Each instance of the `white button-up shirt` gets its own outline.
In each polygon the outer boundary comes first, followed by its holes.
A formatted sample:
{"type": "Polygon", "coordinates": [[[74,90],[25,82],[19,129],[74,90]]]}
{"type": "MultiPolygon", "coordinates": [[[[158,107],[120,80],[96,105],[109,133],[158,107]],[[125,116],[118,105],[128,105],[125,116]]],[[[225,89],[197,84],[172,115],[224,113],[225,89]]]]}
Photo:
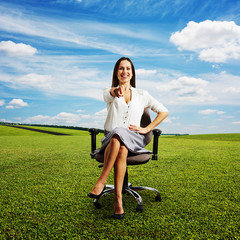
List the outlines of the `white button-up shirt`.
{"type": "Polygon", "coordinates": [[[151,96],[149,94],[147,91],[131,87],[131,101],[127,104],[125,101],[124,97],[113,97],[110,93],[110,88],[105,88],[103,91],[103,96],[106,103],[108,112],[104,127],[105,130],[111,131],[117,127],[129,127],[131,123],[133,125],[140,126],[141,118],[145,108],[149,108],[153,111],[157,113],[162,112],[169,112],[164,106],[151,96]]]}

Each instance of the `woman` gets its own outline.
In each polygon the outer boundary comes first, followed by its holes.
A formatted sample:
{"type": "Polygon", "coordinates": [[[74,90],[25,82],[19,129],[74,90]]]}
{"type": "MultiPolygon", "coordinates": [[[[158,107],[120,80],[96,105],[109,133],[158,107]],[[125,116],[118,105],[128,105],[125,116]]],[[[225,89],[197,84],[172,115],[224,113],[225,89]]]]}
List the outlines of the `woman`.
{"type": "Polygon", "coordinates": [[[113,167],[114,167],[114,183],[115,187],[114,204],[114,218],[121,219],[124,217],[124,212],[122,204],[122,192],[123,182],[126,170],[128,152],[137,152],[139,153],[150,152],[144,148],[146,144],[144,140],[145,134],[152,130],[168,116],[168,110],[156,100],[149,95],[146,91],[137,89],[135,87],[135,70],[132,61],[128,58],[123,57],[117,61],[114,68],[111,88],[105,88],[103,94],[107,107],[108,112],[104,128],[107,133],[102,140],[102,147],[95,152],[104,151],[104,165],[100,176],[92,191],[87,195],[91,198],[99,198],[104,188],[108,177],[113,167]],[[143,112],[147,106],[157,113],[156,118],[145,128],[140,127],[140,123],[143,112]]]}

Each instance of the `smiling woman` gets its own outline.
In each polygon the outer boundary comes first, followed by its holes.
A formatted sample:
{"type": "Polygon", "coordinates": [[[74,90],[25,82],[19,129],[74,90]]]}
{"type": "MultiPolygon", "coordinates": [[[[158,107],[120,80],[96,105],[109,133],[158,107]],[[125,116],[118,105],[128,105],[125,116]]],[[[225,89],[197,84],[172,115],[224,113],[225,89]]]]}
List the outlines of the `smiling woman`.
{"type": "Polygon", "coordinates": [[[124,216],[124,212],[122,204],[122,194],[123,182],[126,170],[127,160],[128,153],[149,153],[149,151],[145,149],[146,143],[146,137],[149,132],[163,121],[168,115],[168,110],[160,103],[152,97],[144,90],[136,89],[135,69],[132,62],[129,58],[123,57],[116,62],[113,73],[111,89],[105,88],[103,92],[103,96],[106,103],[108,112],[104,127],[106,134],[102,140],[102,147],[96,150],[92,155],[93,156],[101,152],[104,152],[104,163],[102,172],[92,191],[87,195],[91,198],[99,199],[104,189],[107,179],[113,167],[114,167],[114,184],[115,188],[114,207],[114,213],[113,217],[117,219],[122,219],[124,216]],[[145,127],[140,127],[140,122],[145,108],[149,108],[157,113],[157,117],[148,125],[145,127]]]}
{"type": "Polygon", "coordinates": [[[131,93],[130,89],[132,85],[132,87],[136,87],[135,80],[135,69],[133,64],[129,58],[121,58],[121,61],[117,62],[117,63],[114,69],[113,76],[112,87],[110,91],[111,95],[113,96],[120,97],[124,97],[125,100],[127,104],[130,102],[131,98],[131,93]]]}
{"type": "MultiPolygon", "coordinates": [[[[121,61],[119,67],[117,71],[117,77],[118,79],[119,85],[123,85],[127,83],[128,82],[130,82],[131,86],[135,87],[135,74],[133,78],[133,72],[134,72],[133,68],[134,68],[132,63],[128,60],[126,59],[121,61]]],[[[116,74],[116,73],[114,73],[114,77],[116,74]]],[[[113,79],[116,80],[116,78],[113,79]]]]}

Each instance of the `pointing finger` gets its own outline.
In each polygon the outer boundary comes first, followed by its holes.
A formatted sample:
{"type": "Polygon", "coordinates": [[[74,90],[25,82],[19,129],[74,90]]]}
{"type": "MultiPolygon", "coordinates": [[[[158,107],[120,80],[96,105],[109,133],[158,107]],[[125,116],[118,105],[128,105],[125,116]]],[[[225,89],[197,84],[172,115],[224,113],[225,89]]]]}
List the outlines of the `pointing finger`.
{"type": "Polygon", "coordinates": [[[123,96],[123,92],[122,87],[119,87],[119,95],[122,96],[123,96]]]}

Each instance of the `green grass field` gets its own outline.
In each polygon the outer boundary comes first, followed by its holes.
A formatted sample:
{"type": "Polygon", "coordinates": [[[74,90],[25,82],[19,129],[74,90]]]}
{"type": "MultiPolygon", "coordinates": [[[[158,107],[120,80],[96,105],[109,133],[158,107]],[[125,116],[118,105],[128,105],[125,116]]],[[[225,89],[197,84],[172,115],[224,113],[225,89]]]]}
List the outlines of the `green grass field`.
{"type": "MultiPolygon", "coordinates": [[[[144,190],[140,193],[143,199],[144,209],[142,213],[136,211],[136,203],[132,196],[124,194],[123,198],[125,214],[125,219],[121,221],[111,219],[113,208],[113,195],[104,196],[101,200],[103,207],[97,210],[93,205],[93,201],[87,197],[87,193],[91,190],[101,171],[98,167],[98,163],[90,158],[90,137],[87,131],[82,131],[52,128],[52,131],[67,133],[72,135],[66,136],[55,136],[26,130],[0,126],[0,239],[170,239],[240,239],[240,134],[225,134],[166,137],[161,137],[159,143],[159,159],[140,166],[132,166],[128,167],[129,179],[134,185],[150,186],[159,190],[162,196],[162,202],[154,202],[155,194],[144,190]]],[[[113,184],[113,174],[111,174],[108,182],[113,184]]],[[[103,134],[98,134],[99,146],[103,134]]],[[[151,149],[151,144],[146,148],[151,149]]]]}

